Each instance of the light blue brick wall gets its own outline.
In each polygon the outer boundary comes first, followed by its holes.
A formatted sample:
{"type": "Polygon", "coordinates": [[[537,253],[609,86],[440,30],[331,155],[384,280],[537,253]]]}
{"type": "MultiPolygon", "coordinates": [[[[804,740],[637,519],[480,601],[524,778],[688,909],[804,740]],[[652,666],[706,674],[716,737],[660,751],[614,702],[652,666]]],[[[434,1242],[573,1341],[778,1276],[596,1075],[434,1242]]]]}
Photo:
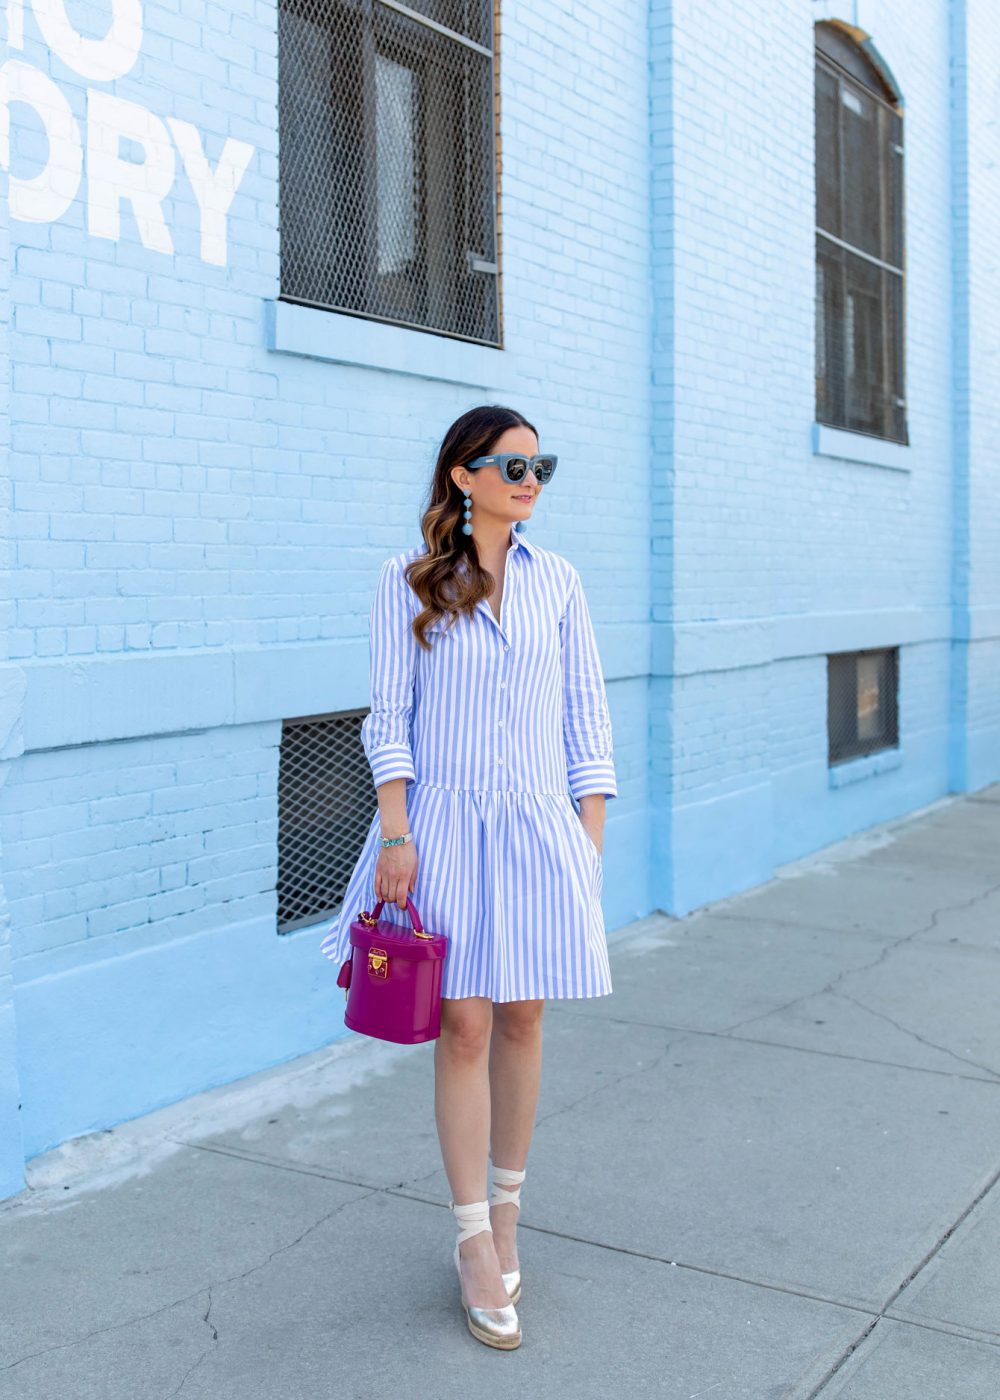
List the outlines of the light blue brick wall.
{"type": "Polygon", "coordinates": [[[956,781],[973,789],[994,779],[1000,766],[1000,473],[997,469],[997,445],[1000,440],[1000,317],[997,313],[1000,260],[996,231],[1000,223],[1000,102],[996,76],[1000,68],[1000,33],[995,8],[981,0],[968,0],[954,7],[954,80],[957,111],[953,144],[953,195],[955,210],[956,321],[954,343],[956,367],[955,439],[956,447],[956,515],[959,525],[955,554],[956,633],[964,629],[969,641],[957,720],[963,733],[956,781]]]}
{"type": "MultiPolygon", "coordinates": [[[[11,919],[6,890],[4,850],[0,838],[0,1200],[18,1190],[23,1180],[24,1149],[21,1129],[19,1063],[11,941],[11,919]]],[[[4,659],[13,608],[10,591],[12,561],[9,439],[10,433],[10,230],[6,174],[0,161],[0,573],[5,583],[0,595],[0,662],[4,659]]],[[[24,680],[9,668],[0,666],[0,800],[19,748],[20,726],[24,680]]]]}
{"type": "MultiPolygon", "coordinates": [[[[576,562],[588,583],[615,715],[623,799],[607,834],[623,873],[619,922],[646,907],[642,801],[645,780],[649,267],[644,8],[505,4],[502,20],[504,350],[491,352],[419,332],[374,327],[387,369],[357,348],[370,326],[356,318],[306,312],[315,354],[270,349],[268,303],[278,295],[276,4],[163,5],[146,0],[141,51],[132,70],[110,83],[83,79],[49,51],[28,8],[20,59],[53,79],[87,138],[88,87],[194,125],[213,164],[230,137],[254,147],[230,212],[225,266],[201,259],[197,204],[181,163],[162,208],[173,251],[146,248],[127,205],[117,242],[90,232],[85,184],[59,220],[14,224],[14,540],[17,562],[10,656],[25,680],[26,755],[16,763],[0,815],[12,909],[27,1153],[315,1047],[342,1033],[342,999],[318,950],[318,929],[275,935],[276,785],[281,718],[365,706],[368,696],[367,617],[373,580],[384,557],[416,534],[436,445],[449,421],[475,402],[510,402],[532,417],[564,465],[531,525],[533,536],[576,562]]],[[[37,118],[15,107],[14,171],[29,175],[45,155],[37,118]]],[[[107,31],[109,4],[73,14],[91,38],[107,31]]]]}
{"type": "MultiPolygon", "coordinates": [[[[955,704],[953,540],[966,529],[965,507],[956,492],[953,327],[963,293],[955,281],[950,203],[954,120],[949,83],[949,5],[924,3],[721,5],[708,10],[690,0],[665,0],[651,11],[654,284],[653,403],[654,571],[650,774],[658,817],[651,868],[655,902],[678,913],[769,877],[774,864],[997,773],[995,641],[975,645],[967,706],[955,704]],[[907,382],[911,443],[894,468],[815,452],[809,427],[814,416],[814,315],[813,22],[841,19],[868,35],[900,85],[905,108],[907,251],[907,382]],[[894,767],[861,763],[829,773],[826,752],[826,656],[829,651],[900,644],[901,761],[894,767]],[[956,767],[950,749],[968,723],[985,761],[956,767]]],[[[986,284],[991,242],[982,230],[970,238],[983,278],[968,294],[980,313],[979,335],[995,337],[995,295],[986,284]]],[[[970,573],[985,591],[979,626],[995,638],[997,586],[992,563],[970,573]]],[[[978,370],[987,411],[969,410],[984,443],[993,441],[995,386],[978,370]]],[[[984,138],[970,207],[995,208],[984,138]]],[[[998,515],[972,506],[973,531],[990,554],[998,515]]],[[[985,61],[980,80],[980,131],[995,70],[985,61]]],[[[995,491],[996,474],[972,470],[972,494],[995,491]]]]}
{"type": "MultiPolygon", "coordinates": [[[[176,169],[158,221],[123,209],[118,237],[101,236],[107,193],[84,179],[58,218],[11,222],[11,515],[3,539],[13,565],[3,633],[7,784],[0,789],[0,848],[9,922],[0,917],[0,1142],[20,1102],[24,1156],[323,1044],[342,1032],[342,1002],[312,929],[276,936],[276,799],[281,718],[364,707],[368,698],[367,611],[381,560],[414,539],[438,440],[453,418],[475,402],[509,402],[531,417],[562,462],[529,530],[581,568],[595,618],[612,708],[621,798],[608,809],[605,908],[609,929],[658,907],[678,914],[770,876],[776,863],[1000,772],[1000,532],[993,446],[999,425],[996,290],[995,22],[987,0],[767,1],[501,5],[503,350],[274,302],[279,292],[276,0],[144,2],[140,52],[121,77],[84,77],[48,47],[29,3],[15,59],[48,80],[88,141],[107,119],[108,96],[165,141],[176,169]],[[906,108],[909,447],[883,465],[814,448],[813,20],[837,17],[869,34],[899,82],[906,108]],[[826,652],[885,644],[901,645],[901,747],[897,766],[847,765],[832,782],[826,759],[826,652]],[[250,148],[219,246],[206,259],[197,199],[179,149],[194,129],[212,167],[232,140],[250,148]]],[[[13,106],[12,173],[31,176],[48,150],[38,115],[13,106]]],[[[71,11],[88,38],[106,33],[112,0],[71,11]]],[[[0,1196],[18,1187],[20,1140],[0,1160],[0,1196]]]]}

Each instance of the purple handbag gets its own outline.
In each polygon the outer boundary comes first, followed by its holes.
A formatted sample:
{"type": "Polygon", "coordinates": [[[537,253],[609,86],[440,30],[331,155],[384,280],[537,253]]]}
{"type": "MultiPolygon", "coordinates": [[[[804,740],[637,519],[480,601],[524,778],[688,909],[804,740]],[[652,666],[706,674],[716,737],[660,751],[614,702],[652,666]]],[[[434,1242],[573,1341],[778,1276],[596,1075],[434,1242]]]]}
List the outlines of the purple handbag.
{"type": "Polygon", "coordinates": [[[359,1033],[397,1043],[414,1044],[438,1038],[440,1034],[442,972],[448,945],[447,935],[424,932],[417,909],[408,895],[406,905],[413,926],[412,930],[379,918],[386,901],[379,899],[370,913],[363,910],[350,926],[350,954],[338,973],[337,984],[346,989],[345,1025],[359,1033]]]}

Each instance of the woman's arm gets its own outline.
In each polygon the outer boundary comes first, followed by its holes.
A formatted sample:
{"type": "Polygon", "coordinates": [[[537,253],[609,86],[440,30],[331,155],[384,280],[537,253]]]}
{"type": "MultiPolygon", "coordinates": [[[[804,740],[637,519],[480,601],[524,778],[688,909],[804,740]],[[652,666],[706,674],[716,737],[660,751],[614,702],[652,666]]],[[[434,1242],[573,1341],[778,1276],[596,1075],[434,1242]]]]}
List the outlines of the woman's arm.
{"type": "Polygon", "coordinates": [[[370,611],[370,710],[361,727],[361,736],[376,788],[393,779],[415,780],[411,743],[411,727],[414,697],[416,650],[405,591],[407,585],[395,559],[390,557],[382,566],[370,611]]]}
{"type": "MultiPolygon", "coordinates": [[[[411,742],[416,652],[406,595],[407,584],[394,558],[383,563],[370,612],[370,709],[360,731],[376,787],[382,838],[401,836],[409,830],[406,802],[407,784],[415,779],[411,742]]],[[[375,873],[375,897],[390,900],[405,908],[407,895],[414,888],[419,861],[413,842],[379,850],[375,873]]]]}
{"type": "Polygon", "coordinates": [[[579,573],[575,569],[572,586],[560,624],[560,634],[564,690],[563,730],[570,792],[580,802],[581,818],[599,849],[607,800],[618,796],[614,760],[612,728],[601,664],[589,610],[579,573]]]}

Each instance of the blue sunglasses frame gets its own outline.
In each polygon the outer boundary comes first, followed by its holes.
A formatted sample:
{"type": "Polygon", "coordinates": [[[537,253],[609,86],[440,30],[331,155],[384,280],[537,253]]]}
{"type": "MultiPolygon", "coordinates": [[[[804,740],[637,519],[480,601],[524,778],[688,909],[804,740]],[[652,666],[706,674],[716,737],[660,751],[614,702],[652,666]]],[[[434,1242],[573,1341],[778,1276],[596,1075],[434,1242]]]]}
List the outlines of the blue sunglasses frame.
{"type": "Polygon", "coordinates": [[[521,484],[529,469],[533,470],[540,485],[552,480],[558,459],[556,454],[544,453],[529,457],[524,453],[507,452],[478,457],[466,465],[468,470],[476,470],[485,466],[498,466],[505,481],[511,484],[521,484]],[[512,462],[525,463],[524,470],[519,476],[511,475],[510,466],[512,462]]]}

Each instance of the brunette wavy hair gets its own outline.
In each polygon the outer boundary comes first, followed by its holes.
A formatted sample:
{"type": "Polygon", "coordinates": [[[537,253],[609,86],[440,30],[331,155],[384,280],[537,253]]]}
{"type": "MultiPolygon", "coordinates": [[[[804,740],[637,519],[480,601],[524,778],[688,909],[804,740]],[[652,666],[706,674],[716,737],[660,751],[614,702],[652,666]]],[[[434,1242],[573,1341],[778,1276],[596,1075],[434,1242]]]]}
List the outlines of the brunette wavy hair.
{"type": "Polygon", "coordinates": [[[466,411],[448,427],[439,449],[430,488],[429,501],[421,518],[421,531],[429,550],[408,563],[404,574],[423,605],[412,624],[417,643],[427,650],[431,649],[425,633],[440,617],[465,613],[471,617],[478,602],[492,594],[496,579],[481,566],[474,538],[464,534],[464,493],[450,475],[453,468],[490,453],[496,440],[510,427],[526,427],[538,436],[536,427],[514,409],[498,405],[481,405],[466,411]]]}

